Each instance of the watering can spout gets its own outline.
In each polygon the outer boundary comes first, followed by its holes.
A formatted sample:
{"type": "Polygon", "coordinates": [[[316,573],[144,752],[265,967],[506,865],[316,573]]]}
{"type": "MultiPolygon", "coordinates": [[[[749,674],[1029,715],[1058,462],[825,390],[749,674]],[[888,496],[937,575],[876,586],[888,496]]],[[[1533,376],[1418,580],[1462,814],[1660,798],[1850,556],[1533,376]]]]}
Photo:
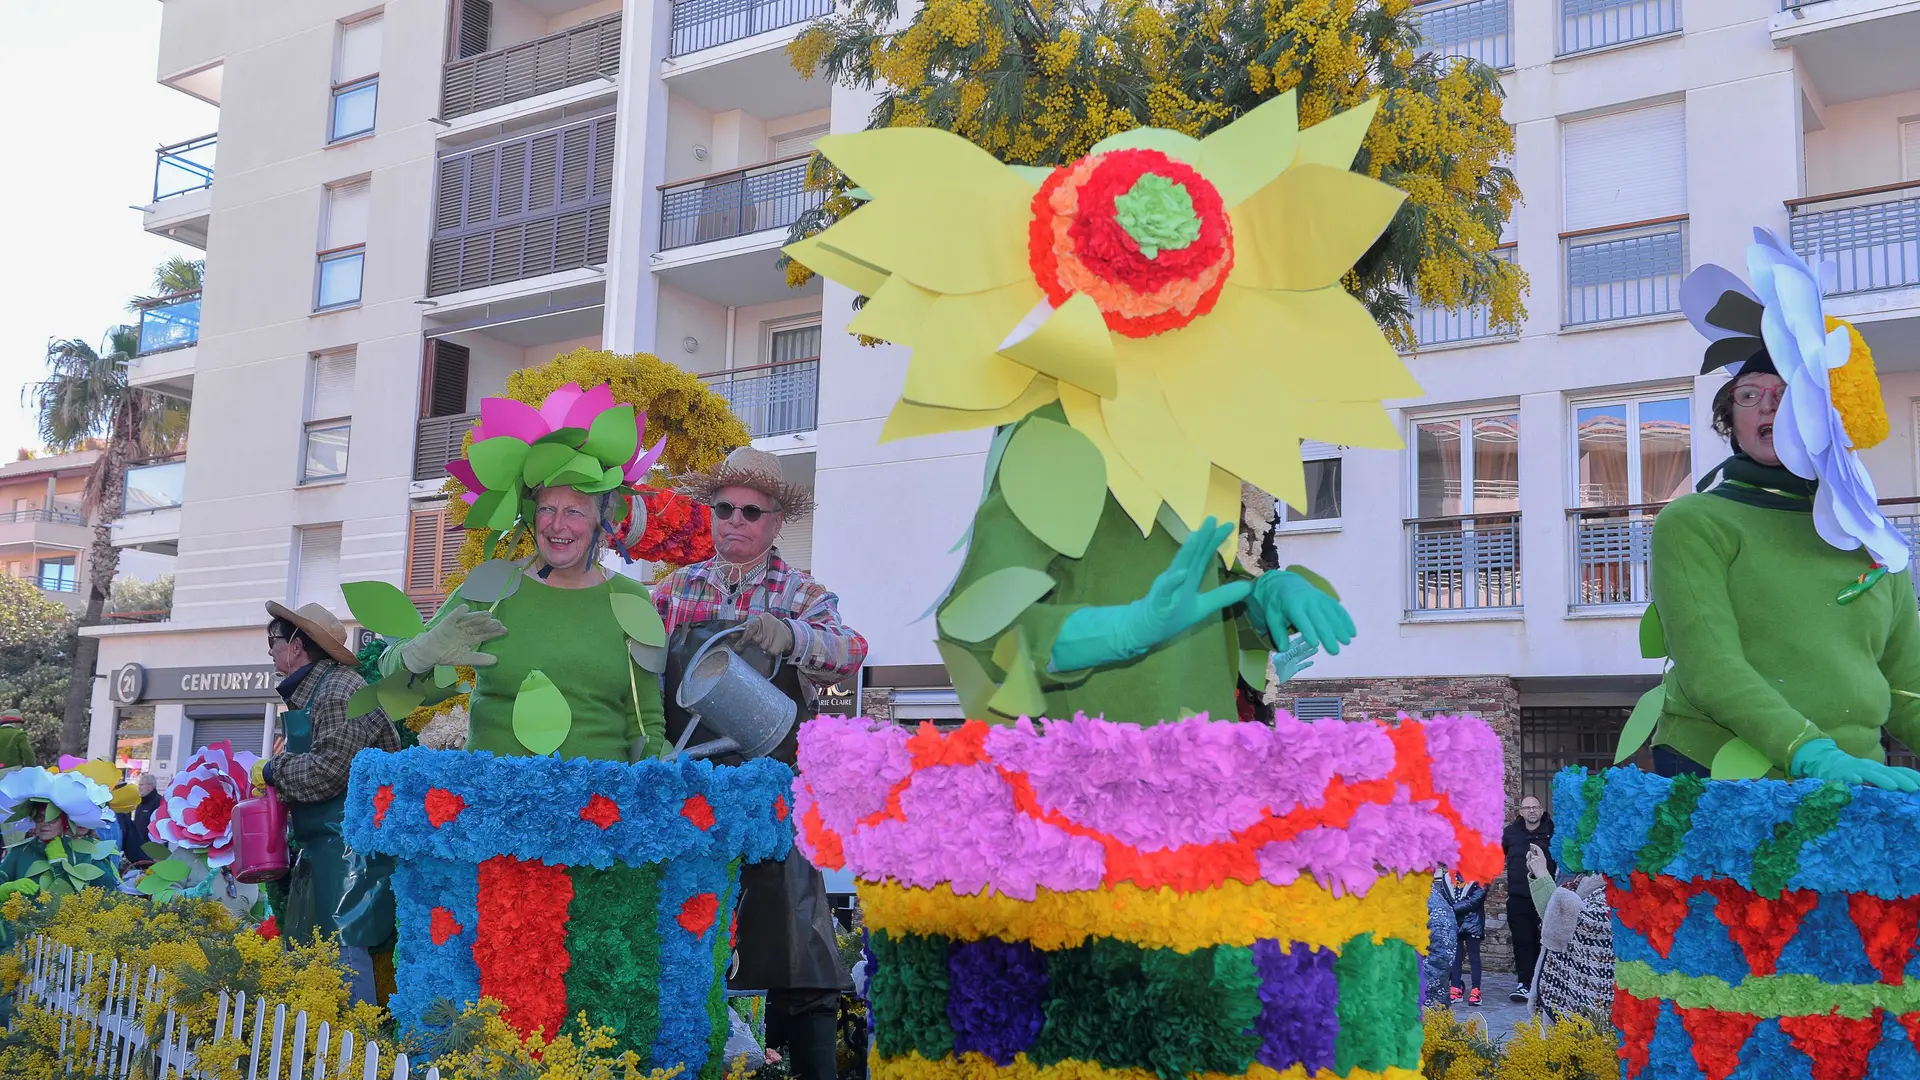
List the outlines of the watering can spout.
{"type": "Polygon", "coordinates": [[[792,729],[797,719],[797,705],[736,653],[716,646],[726,637],[745,631],[744,624],[722,630],[704,641],[689,662],[675,694],[676,703],[692,715],[669,759],[683,752],[697,758],[735,753],[748,759],[764,757],[776,750],[792,729]],[[696,728],[704,724],[715,737],[689,750],[687,746],[696,728]]]}

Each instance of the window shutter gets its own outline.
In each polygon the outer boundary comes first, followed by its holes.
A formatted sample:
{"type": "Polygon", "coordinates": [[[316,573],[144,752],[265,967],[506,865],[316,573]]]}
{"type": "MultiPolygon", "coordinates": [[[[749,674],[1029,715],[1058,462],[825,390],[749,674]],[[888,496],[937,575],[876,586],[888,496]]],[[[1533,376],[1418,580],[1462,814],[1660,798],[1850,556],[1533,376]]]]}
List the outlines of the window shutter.
{"type": "Polygon", "coordinates": [[[1312,440],[1302,440],[1300,450],[1302,460],[1321,460],[1340,457],[1342,448],[1338,445],[1312,440]]]}
{"type": "Polygon", "coordinates": [[[297,606],[317,602],[336,612],[342,609],[342,600],[339,585],[339,567],[342,533],[341,525],[306,526],[298,530],[297,606]]]}
{"type": "Polygon", "coordinates": [[[769,362],[778,364],[819,358],[821,345],[821,329],[818,325],[774,331],[771,337],[769,362]]]}
{"type": "Polygon", "coordinates": [[[328,188],[326,229],[321,250],[332,250],[365,243],[368,235],[370,203],[370,184],[367,180],[328,188]]]}
{"type": "Polygon", "coordinates": [[[780,557],[793,567],[806,571],[811,571],[812,518],[784,526],[776,543],[780,557]]]}
{"type": "Polygon", "coordinates": [[[336,87],[376,73],[380,70],[380,58],[383,34],[383,20],[378,14],[371,17],[340,25],[335,62],[334,82],[336,87]]]}
{"type": "Polygon", "coordinates": [[[154,755],[151,764],[153,771],[171,771],[174,745],[174,736],[170,734],[161,734],[156,736],[154,755]]]}
{"type": "Polygon", "coordinates": [[[1903,122],[1901,126],[1901,135],[1903,162],[1903,180],[1908,181],[1920,180],[1920,119],[1903,122]]]}
{"type": "Polygon", "coordinates": [[[1343,698],[1336,696],[1331,697],[1299,697],[1295,699],[1293,713],[1296,719],[1303,720],[1326,719],[1341,719],[1343,715],[1343,698]]]}
{"type": "Polygon", "coordinates": [[[458,0],[458,6],[455,48],[455,59],[463,59],[490,51],[490,27],[492,15],[492,0],[458,0]]]}
{"type": "Polygon", "coordinates": [[[434,417],[457,415],[465,412],[469,385],[470,351],[468,347],[443,340],[429,341],[430,354],[430,391],[428,416],[434,417]]]}
{"type": "Polygon", "coordinates": [[[234,751],[259,755],[263,750],[265,715],[252,716],[192,718],[192,741],[195,752],[222,741],[230,742],[234,751]]]}
{"type": "Polygon", "coordinates": [[[353,412],[353,393],[356,364],[355,353],[348,352],[313,357],[312,365],[312,391],[308,420],[325,420],[351,416],[353,412]]]}
{"type": "Polygon", "coordinates": [[[1564,123],[1562,131],[1566,231],[1575,231],[1667,217],[1687,212],[1686,134],[1684,104],[1677,102],[1564,123]]]}
{"type": "Polygon", "coordinates": [[[778,160],[813,151],[819,138],[827,133],[828,129],[827,125],[820,125],[773,136],[770,140],[770,160],[778,160]]]}
{"type": "Polygon", "coordinates": [[[445,509],[414,510],[410,522],[406,586],[405,593],[425,618],[431,616],[441,602],[440,582],[454,563],[461,537],[460,531],[448,533],[445,509]]]}

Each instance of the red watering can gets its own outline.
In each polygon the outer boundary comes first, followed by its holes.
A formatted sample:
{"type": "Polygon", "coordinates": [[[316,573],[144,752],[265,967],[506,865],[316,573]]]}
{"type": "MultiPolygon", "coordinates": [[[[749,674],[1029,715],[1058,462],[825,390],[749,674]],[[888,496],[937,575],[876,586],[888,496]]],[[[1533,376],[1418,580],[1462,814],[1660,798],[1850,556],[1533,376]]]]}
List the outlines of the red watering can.
{"type": "Polygon", "coordinates": [[[233,873],[240,882],[250,884],[280,879],[289,873],[289,814],[273,787],[267,786],[264,794],[237,802],[232,813],[232,825],[236,838],[233,873]]]}

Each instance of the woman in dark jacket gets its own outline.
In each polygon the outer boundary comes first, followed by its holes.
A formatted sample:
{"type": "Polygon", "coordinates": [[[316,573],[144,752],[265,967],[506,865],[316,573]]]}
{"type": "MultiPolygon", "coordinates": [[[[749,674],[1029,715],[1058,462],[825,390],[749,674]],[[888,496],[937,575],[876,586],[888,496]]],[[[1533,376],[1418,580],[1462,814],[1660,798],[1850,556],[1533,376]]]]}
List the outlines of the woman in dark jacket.
{"type": "Polygon", "coordinates": [[[152,816],[162,801],[157,791],[157,783],[152,773],[142,773],[136,780],[141,799],[131,814],[118,815],[121,833],[122,856],[134,868],[144,868],[152,865],[153,859],[141,849],[150,841],[149,826],[152,816]]]}
{"type": "Polygon", "coordinates": [[[1462,965],[1465,960],[1470,967],[1471,987],[1466,992],[1467,1004],[1474,1006],[1481,1005],[1481,944],[1484,934],[1484,907],[1487,891],[1482,885],[1464,880],[1456,872],[1449,875],[1447,886],[1450,902],[1458,921],[1458,948],[1450,971],[1451,1001],[1460,1001],[1463,992],[1462,965]]]}

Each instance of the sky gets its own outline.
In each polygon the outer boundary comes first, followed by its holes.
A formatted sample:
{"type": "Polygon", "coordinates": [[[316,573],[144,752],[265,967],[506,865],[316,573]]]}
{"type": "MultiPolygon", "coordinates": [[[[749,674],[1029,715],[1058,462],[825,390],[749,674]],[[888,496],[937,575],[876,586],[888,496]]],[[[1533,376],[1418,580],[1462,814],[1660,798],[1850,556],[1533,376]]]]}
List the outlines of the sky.
{"type": "Polygon", "coordinates": [[[22,403],[22,389],[42,377],[48,338],[79,338],[97,347],[111,325],[131,321],[124,305],[131,296],[149,293],[152,268],[172,255],[201,256],[197,249],[144,233],[139,206],[151,199],[156,148],[215,131],[219,110],[156,82],[157,44],[163,5],[157,0],[0,0],[0,65],[13,89],[14,107],[9,109],[8,166],[0,172],[0,205],[9,209],[12,258],[0,278],[0,461],[13,460],[16,449],[40,447],[31,413],[22,403]]]}

